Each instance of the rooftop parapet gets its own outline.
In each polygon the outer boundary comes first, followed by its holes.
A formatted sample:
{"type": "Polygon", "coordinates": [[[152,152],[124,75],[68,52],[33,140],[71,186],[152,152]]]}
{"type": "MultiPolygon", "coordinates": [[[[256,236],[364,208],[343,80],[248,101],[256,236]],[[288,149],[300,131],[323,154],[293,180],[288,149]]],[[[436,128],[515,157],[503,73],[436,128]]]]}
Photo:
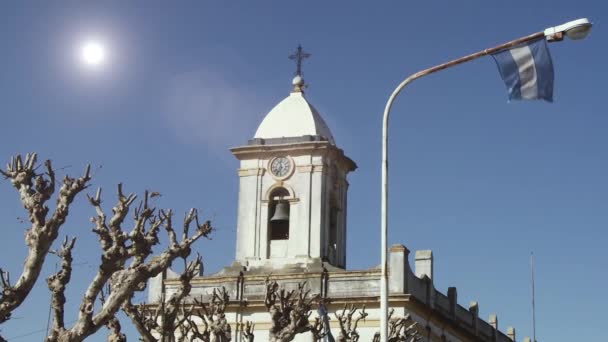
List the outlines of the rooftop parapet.
{"type": "MultiPolygon", "coordinates": [[[[411,269],[408,260],[410,251],[404,245],[395,245],[390,248],[389,265],[389,286],[390,302],[405,303],[405,307],[416,307],[424,311],[427,318],[458,327],[473,339],[477,338],[484,341],[513,342],[515,337],[498,331],[498,320],[494,314],[487,322],[479,318],[479,306],[477,302],[472,302],[467,310],[457,303],[457,287],[449,287],[446,295],[435,289],[432,280],[432,251],[416,251],[418,277],[411,269]]],[[[331,299],[337,303],[365,304],[370,308],[377,302],[380,291],[380,268],[376,267],[366,270],[357,270],[349,271],[333,268],[328,265],[297,272],[283,272],[277,268],[270,277],[288,289],[295,289],[298,283],[305,281],[311,293],[318,293],[331,299]]],[[[232,299],[262,304],[265,288],[264,283],[268,275],[248,271],[244,269],[241,276],[234,274],[219,274],[193,279],[191,297],[209,296],[215,288],[224,286],[232,299]]],[[[167,298],[180,283],[167,277],[165,281],[167,298]]],[[[159,291],[159,286],[149,286],[149,302],[158,302],[159,296],[154,294],[159,291]]]]}

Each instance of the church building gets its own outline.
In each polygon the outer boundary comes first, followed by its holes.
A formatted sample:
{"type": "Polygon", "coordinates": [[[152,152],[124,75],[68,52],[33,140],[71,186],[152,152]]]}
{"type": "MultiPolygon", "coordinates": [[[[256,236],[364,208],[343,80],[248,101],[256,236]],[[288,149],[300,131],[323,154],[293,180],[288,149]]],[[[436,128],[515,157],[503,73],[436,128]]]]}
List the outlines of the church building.
{"type": "MultiPolygon", "coordinates": [[[[234,262],[216,274],[193,278],[191,297],[209,296],[215,288],[225,287],[231,299],[225,313],[233,330],[232,341],[245,341],[236,327],[247,321],[255,322],[255,341],[267,341],[271,318],[264,304],[265,280],[269,276],[287,289],[297,288],[297,284],[304,282],[310,291],[332,300],[327,306],[333,335],[337,336],[339,327],[333,314],[352,304],[360,308],[365,305],[368,316],[357,325],[361,341],[371,341],[380,326],[380,267],[362,270],[347,270],[346,255],[348,196],[348,174],[355,171],[357,166],[338,145],[325,121],[305,95],[305,84],[300,68],[303,54],[300,47],[297,53],[298,70],[288,95],[265,116],[251,139],[243,139],[244,145],[230,149],[234,156],[239,160],[238,179],[239,184],[236,247],[234,262]]],[[[415,262],[413,270],[408,262],[410,251],[403,245],[392,245],[389,254],[389,305],[395,316],[404,316],[409,313],[415,322],[423,341],[483,341],[504,342],[515,341],[515,329],[508,327],[506,334],[499,330],[497,316],[491,314],[487,322],[478,316],[479,308],[475,301],[464,307],[458,303],[456,287],[450,287],[445,295],[434,288],[433,281],[434,260],[431,250],[415,251],[415,262]]],[[[149,285],[149,303],[158,303],[162,293],[170,294],[180,283],[168,275],[152,280],[149,285]]],[[[311,341],[310,333],[296,335],[295,341],[311,341]]]]}

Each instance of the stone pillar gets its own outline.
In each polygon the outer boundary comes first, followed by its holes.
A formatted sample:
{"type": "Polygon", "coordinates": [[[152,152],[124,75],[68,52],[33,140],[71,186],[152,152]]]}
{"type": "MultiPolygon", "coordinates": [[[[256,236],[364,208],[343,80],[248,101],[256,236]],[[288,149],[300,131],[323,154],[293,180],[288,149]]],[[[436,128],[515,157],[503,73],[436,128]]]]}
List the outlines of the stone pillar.
{"type": "Polygon", "coordinates": [[[415,258],[415,275],[420,278],[423,278],[425,274],[428,277],[432,280],[433,278],[433,255],[431,250],[422,250],[416,251],[415,258]]]}
{"type": "Polygon", "coordinates": [[[497,315],[495,314],[490,314],[488,321],[488,322],[496,331],[498,328],[498,322],[497,315]]]}
{"type": "Polygon", "coordinates": [[[490,314],[488,321],[488,322],[493,329],[492,332],[493,340],[495,341],[497,340],[498,332],[498,319],[496,314],[490,314]]]}
{"type": "Polygon", "coordinates": [[[469,305],[469,310],[472,314],[472,324],[476,337],[478,334],[478,321],[479,307],[477,302],[475,301],[471,301],[469,305]]]}
{"type": "Polygon", "coordinates": [[[236,253],[235,260],[240,261],[244,264],[250,259],[257,259],[258,255],[258,246],[260,242],[259,227],[260,223],[258,219],[260,210],[260,200],[262,196],[261,180],[265,169],[257,167],[257,163],[249,160],[241,160],[239,172],[239,193],[237,222],[236,253]]]}
{"type": "Polygon", "coordinates": [[[510,325],[507,329],[507,335],[511,340],[515,342],[516,340],[516,335],[515,328],[514,328],[511,326],[510,325]]]}
{"type": "Polygon", "coordinates": [[[163,289],[164,283],[163,285],[165,272],[161,272],[156,276],[149,279],[147,287],[148,287],[148,303],[160,303],[162,296],[163,289]]]}
{"type": "Polygon", "coordinates": [[[389,293],[397,293],[402,294],[407,292],[407,270],[406,266],[408,262],[409,251],[403,244],[396,244],[390,247],[389,266],[389,293]]]}
{"type": "Polygon", "coordinates": [[[456,287],[449,287],[447,293],[449,301],[450,307],[450,314],[454,319],[456,315],[457,297],[457,291],[456,287]]]}
{"type": "Polygon", "coordinates": [[[425,275],[424,274],[422,279],[425,287],[425,302],[430,308],[434,308],[435,306],[435,289],[433,285],[432,279],[425,275]]]}

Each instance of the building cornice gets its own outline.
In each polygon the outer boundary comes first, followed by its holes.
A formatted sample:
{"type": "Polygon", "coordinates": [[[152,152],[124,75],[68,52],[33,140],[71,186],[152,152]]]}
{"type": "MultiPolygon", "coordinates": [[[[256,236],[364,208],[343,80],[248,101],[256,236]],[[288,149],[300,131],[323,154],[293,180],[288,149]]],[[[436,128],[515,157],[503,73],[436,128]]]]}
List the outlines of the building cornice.
{"type": "Polygon", "coordinates": [[[240,160],[255,159],[265,159],[272,155],[283,154],[287,154],[291,156],[308,155],[320,155],[330,157],[335,160],[340,164],[348,171],[354,171],[357,167],[356,163],[351,159],[345,155],[343,150],[338,148],[326,141],[314,141],[307,142],[265,145],[250,145],[231,148],[230,150],[236,158],[240,160]]]}

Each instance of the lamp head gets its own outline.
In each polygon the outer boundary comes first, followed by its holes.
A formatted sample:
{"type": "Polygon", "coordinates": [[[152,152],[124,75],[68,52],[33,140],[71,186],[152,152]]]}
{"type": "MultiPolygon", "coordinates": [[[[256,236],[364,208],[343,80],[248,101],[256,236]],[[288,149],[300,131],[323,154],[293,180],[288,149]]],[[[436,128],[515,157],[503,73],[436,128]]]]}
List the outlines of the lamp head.
{"type": "Polygon", "coordinates": [[[564,24],[553,27],[548,28],[544,30],[545,35],[549,41],[556,41],[562,40],[564,35],[568,36],[570,39],[577,40],[585,38],[589,33],[592,27],[592,23],[586,18],[582,18],[572,21],[568,22],[564,24]]]}
{"type": "Polygon", "coordinates": [[[590,32],[593,24],[586,19],[580,19],[574,22],[579,22],[575,25],[573,25],[569,28],[565,30],[565,34],[571,39],[575,40],[584,39],[590,32]]]}

